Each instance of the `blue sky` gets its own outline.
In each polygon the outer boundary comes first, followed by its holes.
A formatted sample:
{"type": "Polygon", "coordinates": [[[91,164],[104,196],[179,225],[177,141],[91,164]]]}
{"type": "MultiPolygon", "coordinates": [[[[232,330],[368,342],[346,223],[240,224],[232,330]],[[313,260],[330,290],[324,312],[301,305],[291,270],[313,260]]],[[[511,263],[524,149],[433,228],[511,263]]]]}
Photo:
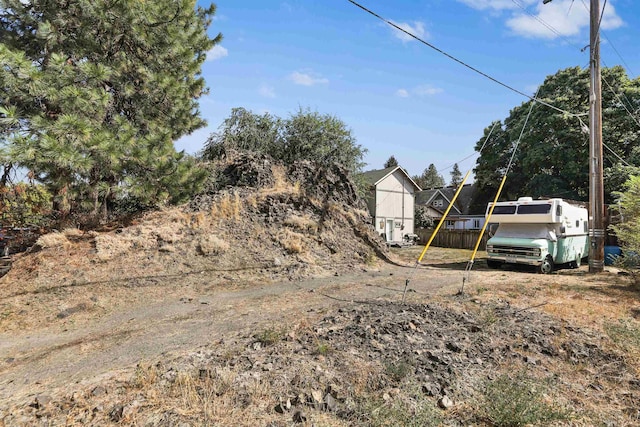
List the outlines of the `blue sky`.
{"type": "MultiPolygon", "coordinates": [[[[448,183],[451,164],[458,162],[463,173],[475,165],[475,157],[462,161],[474,152],[474,145],[491,121],[507,117],[510,109],[527,99],[469,70],[364,12],[346,0],[309,1],[217,0],[217,13],[210,29],[211,36],[221,32],[225,39],[209,53],[202,70],[211,94],[200,100],[200,110],[209,125],[176,142],[176,149],[194,153],[201,149],[208,136],[216,130],[234,107],[243,107],[260,114],[266,112],[286,118],[301,107],[336,116],[346,123],[359,143],[368,150],[365,169],[379,169],[392,154],[414,176],[433,162],[448,183]]],[[[443,0],[405,1],[361,0],[361,4],[450,54],[516,89],[532,95],[546,76],[566,67],[588,65],[588,49],[581,53],[580,48],[589,44],[588,0],[556,0],[544,6],[541,0],[443,0]],[[541,21],[556,31],[549,31],[541,21]]],[[[635,46],[640,37],[640,4],[631,0],[607,0],[602,23],[602,60],[607,66],[624,65],[630,77],[635,78],[640,71],[640,57],[635,46]]]]}

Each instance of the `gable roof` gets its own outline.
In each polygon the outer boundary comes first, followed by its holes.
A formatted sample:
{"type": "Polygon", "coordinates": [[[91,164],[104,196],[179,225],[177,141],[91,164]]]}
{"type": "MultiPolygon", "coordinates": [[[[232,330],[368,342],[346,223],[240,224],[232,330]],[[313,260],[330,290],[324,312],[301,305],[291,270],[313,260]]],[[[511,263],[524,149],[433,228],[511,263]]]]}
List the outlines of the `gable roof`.
{"type": "MultiPolygon", "coordinates": [[[[419,192],[416,195],[416,205],[423,205],[427,206],[431,205],[432,201],[440,197],[446,201],[446,206],[448,207],[452,199],[455,194],[455,190],[451,195],[446,189],[446,187],[442,189],[432,189],[419,192]]],[[[453,207],[453,208],[458,214],[462,213],[456,202],[453,207]]]]}
{"type": "Polygon", "coordinates": [[[378,170],[373,170],[362,173],[361,175],[369,185],[375,186],[388,176],[392,174],[398,170],[400,170],[416,189],[418,192],[422,190],[413,180],[409,175],[402,167],[398,166],[395,166],[387,168],[378,170]]]}
{"type": "MultiPolygon", "coordinates": [[[[462,215],[469,215],[470,213],[477,190],[475,183],[473,184],[467,184],[463,186],[454,204],[454,208],[462,215]]],[[[416,193],[416,205],[429,205],[433,199],[440,195],[449,202],[452,200],[457,190],[457,187],[443,187],[443,188],[420,191],[416,193]]]]}

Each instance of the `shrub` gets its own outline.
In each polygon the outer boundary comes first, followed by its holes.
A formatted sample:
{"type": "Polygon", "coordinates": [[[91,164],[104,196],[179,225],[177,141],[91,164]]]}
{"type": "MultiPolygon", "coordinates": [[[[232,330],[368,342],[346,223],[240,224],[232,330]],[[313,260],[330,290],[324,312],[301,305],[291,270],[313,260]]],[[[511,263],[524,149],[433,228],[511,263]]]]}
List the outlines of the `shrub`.
{"type": "Polygon", "coordinates": [[[198,249],[201,254],[206,256],[211,255],[216,255],[221,254],[225,252],[230,248],[229,243],[213,235],[209,235],[201,238],[198,244],[198,249]]]}
{"type": "Polygon", "coordinates": [[[504,426],[514,427],[565,420],[569,418],[570,414],[568,410],[549,403],[545,398],[545,394],[549,391],[546,383],[528,376],[521,372],[516,374],[513,378],[506,374],[485,383],[480,415],[496,427],[504,426]]]}
{"type": "Polygon", "coordinates": [[[610,227],[615,233],[620,241],[624,256],[617,259],[616,265],[629,273],[634,281],[635,285],[640,285],[640,278],[638,270],[640,266],[640,233],[640,176],[631,176],[624,186],[626,191],[615,193],[617,200],[622,220],[619,224],[610,227]]]}
{"type": "Polygon", "coordinates": [[[275,328],[267,328],[255,334],[254,337],[259,343],[265,346],[273,345],[281,339],[283,335],[283,331],[275,328]]]}
{"type": "Polygon", "coordinates": [[[398,397],[386,402],[378,398],[374,398],[371,396],[365,396],[358,399],[356,412],[358,420],[366,424],[353,423],[356,425],[366,425],[374,427],[421,427],[438,426],[442,425],[443,420],[441,414],[434,404],[434,403],[417,393],[414,398],[402,398],[398,397]]]}

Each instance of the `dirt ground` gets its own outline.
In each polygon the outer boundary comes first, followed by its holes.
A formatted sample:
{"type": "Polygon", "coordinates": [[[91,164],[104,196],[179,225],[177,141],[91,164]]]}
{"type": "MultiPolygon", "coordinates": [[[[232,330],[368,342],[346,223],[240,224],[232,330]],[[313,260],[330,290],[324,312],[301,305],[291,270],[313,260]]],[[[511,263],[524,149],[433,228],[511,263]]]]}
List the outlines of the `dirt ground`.
{"type": "Polygon", "coordinates": [[[186,206],[149,213],[130,223],[109,230],[85,232],[72,228],[44,235],[29,251],[14,257],[11,271],[0,279],[0,426],[122,425],[141,426],[430,426],[522,426],[526,425],[611,426],[640,426],[640,293],[628,277],[611,267],[599,275],[589,275],[587,266],[541,275],[523,268],[489,270],[481,254],[470,273],[464,273],[471,251],[430,248],[420,266],[416,262],[422,246],[389,250],[375,233],[348,177],[337,167],[318,168],[302,162],[285,168],[266,157],[247,156],[226,160],[209,189],[186,206]]]}
{"type": "Polygon", "coordinates": [[[465,281],[465,294],[459,296],[469,252],[431,248],[421,266],[415,266],[419,248],[399,249],[393,256],[402,266],[379,262],[318,278],[259,284],[231,281],[212,285],[206,274],[155,279],[142,285],[93,283],[75,287],[61,283],[48,289],[2,297],[4,302],[23,301],[23,320],[16,315],[4,322],[0,342],[0,419],[6,425],[50,424],[199,425],[289,425],[296,422],[311,425],[395,425],[402,425],[401,414],[410,413],[413,418],[454,425],[503,425],[481,411],[486,378],[500,379],[502,375],[521,375],[548,388],[540,402],[566,409],[568,414],[559,425],[633,425],[639,422],[638,405],[640,386],[637,380],[640,302],[625,278],[612,269],[596,276],[587,274],[587,266],[546,276],[527,271],[486,269],[481,259],[465,281]],[[55,301],[71,291],[75,302],[62,311],[55,301]],[[440,409],[437,405],[445,395],[452,399],[452,408],[440,409]],[[197,382],[234,391],[205,391],[197,382]],[[370,404],[388,410],[377,418],[370,404]],[[335,408],[324,401],[333,392],[335,408]],[[206,408],[205,394],[213,406],[206,408]]]}

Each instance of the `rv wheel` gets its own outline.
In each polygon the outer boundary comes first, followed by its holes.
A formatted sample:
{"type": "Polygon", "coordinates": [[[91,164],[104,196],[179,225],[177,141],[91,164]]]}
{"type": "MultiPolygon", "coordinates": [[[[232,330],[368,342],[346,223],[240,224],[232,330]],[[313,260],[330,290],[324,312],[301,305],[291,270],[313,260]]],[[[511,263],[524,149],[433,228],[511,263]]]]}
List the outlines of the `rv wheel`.
{"type": "Polygon", "coordinates": [[[554,263],[552,258],[549,254],[542,262],[538,268],[538,271],[542,274],[549,274],[553,271],[554,267],[554,263]]]}

